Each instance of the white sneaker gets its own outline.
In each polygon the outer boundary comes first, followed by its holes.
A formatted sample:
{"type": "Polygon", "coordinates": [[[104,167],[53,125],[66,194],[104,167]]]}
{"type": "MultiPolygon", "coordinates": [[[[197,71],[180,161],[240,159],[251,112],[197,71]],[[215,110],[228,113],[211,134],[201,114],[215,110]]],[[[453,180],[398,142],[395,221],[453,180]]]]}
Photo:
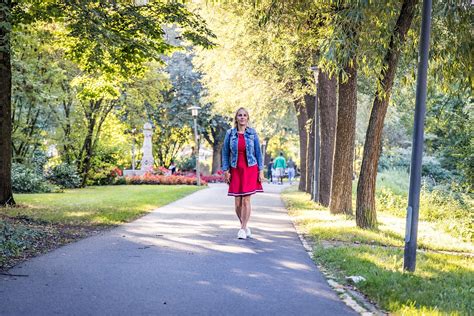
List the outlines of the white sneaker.
{"type": "Polygon", "coordinates": [[[245,231],[246,233],[247,238],[251,238],[252,236],[252,234],[250,228],[247,227],[245,231]]]}
{"type": "Polygon", "coordinates": [[[240,229],[238,232],[237,237],[239,239],[246,239],[247,237],[246,233],[244,229],[240,229]]]}

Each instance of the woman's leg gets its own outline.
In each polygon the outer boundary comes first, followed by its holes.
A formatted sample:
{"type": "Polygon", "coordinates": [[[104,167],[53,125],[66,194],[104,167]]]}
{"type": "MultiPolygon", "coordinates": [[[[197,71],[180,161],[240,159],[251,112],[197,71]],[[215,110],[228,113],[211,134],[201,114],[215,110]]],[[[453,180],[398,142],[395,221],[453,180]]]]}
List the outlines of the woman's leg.
{"type": "Polygon", "coordinates": [[[246,229],[247,228],[247,224],[249,220],[251,213],[251,207],[250,200],[251,196],[249,195],[242,197],[242,208],[241,227],[242,229],[246,229]]]}
{"type": "Polygon", "coordinates": [[[243,205],[242,201],[242,197],[238,196],[236,196],[235,199],[235,210],[240,222],[241,222],[242,225],[242,203],[243,205]]]}

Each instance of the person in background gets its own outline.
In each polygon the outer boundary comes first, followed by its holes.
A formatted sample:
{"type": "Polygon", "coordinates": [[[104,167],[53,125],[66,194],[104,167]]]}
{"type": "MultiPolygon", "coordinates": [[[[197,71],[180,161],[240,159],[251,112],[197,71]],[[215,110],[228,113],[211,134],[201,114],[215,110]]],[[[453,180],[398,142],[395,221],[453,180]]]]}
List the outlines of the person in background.
{"type": "Polygon", "coordinates": [[[176,166],[173,160],[171,160],[170,166],[168,168],[171,172],[172,175],[175,174],[176,170],[176,166]]]}
{"type": "Polygon", "coordinates": [[[264,167],[259,140],[257,133],[254,129],[248,126],[249,122],[249,112],[244,108],[239,108],[236,113],[234,119],[234,128],[229,129],[226,133],[222,153],[222,169],[224,172],[226,182],[229,184],[228,195],[235,197],[235,211],[239,219],[241,225],[236,238],[243,239],[251,237],[251,229],[247,226],[251,213],[251,205],[250,201],[251,195],[257,192],[263,192],[262,183],[264,179],[264,167]]]}
{"type": "Polygon", "coordinates": [[[279,156],[274,160],[274,168],[276,169],[276,173],[278,184],[283,184],[283,178],[285,174],[285,170],[287,166],[286,164],[286,160],[283,156],[283,152],[280,152],[279,156]]]}
{"type": "Polygon", "coordinates": [[[291,185],[295,176],[296,165],[294,161],[290,158],[289,159],[287,163],[288,173],[288,178],[290,185],[291,185]]]}
{"type": "Polygon", "coordinates": [[[267,175],[268,183],[272,183],[273,185],[273,176],[272,172],[273,166],[273,158],[271,158],[269,163],[267,165],[267,175]]]}

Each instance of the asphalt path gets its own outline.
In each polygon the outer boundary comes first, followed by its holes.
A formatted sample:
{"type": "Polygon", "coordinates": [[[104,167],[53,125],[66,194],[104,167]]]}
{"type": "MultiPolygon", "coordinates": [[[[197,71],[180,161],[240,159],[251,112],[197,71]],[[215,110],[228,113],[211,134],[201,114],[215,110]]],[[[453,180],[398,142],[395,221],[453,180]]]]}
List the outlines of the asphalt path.
{"type": "Polygon", "coordinates": [[[26,275],[22,277],[0,276],[0,315],[237,315],[241,316],[258,315],[357,315],[345,305],[331,289],[322,275],[306,253],[287,214],[280,197],[281,185],[264,185],[265,192],[252,196],[253,210],[249,225],[253,233],[253,238],[241,241],[236,238],[239,225],[234,209],[234,198],[226,195],[226,184],[213,184],[207,188],[160,208],[133,222],[103,233],[60,248],[45,255],[34,258],[10,270],[10,274],[26,275]]]}

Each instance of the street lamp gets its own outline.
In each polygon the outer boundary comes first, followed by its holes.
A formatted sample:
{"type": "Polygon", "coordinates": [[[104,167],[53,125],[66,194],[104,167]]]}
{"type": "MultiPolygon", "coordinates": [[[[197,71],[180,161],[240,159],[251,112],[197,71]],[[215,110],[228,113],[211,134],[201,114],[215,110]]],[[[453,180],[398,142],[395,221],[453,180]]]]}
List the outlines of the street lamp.
{"type": "Polygon", "coordinates": [[[195,137],[196,155],[196,169],[197,185],[200,186],[201,184],[200,174],[199,157],[199,148],[198,137],[197,124],[197,120],[198,112],[200,108],[199,106],[192,106],[187,109],[191,111],[194,122],[194,133],[195,137]]]}
{"type": "Polygon", "coordinates": [[[315,139],[314,154],[315,158],[314,160],[313,193],[312,200],[319,203],[319,185],[320,181],[319,179],[320,171],[319,173],[320,165],[320,132],[319,134],[320,128],[320,116],[318,104],[318,95],[317,91],[318,87],[318,81],[319,69],[315,66],[309,67],[313,72],[315,83],[315,122],[314,127],[315,139]]]}
{"type": "Polygon", "coordinates": [[[266,146],[267,142],[266,139],[263,139],[262,142],[261,146],[262,146],[261,150],[262,154],[262,158],[265,165],[265,160],[266,146]]]}
{"type": "Polygon", "coordinates": [[[424,0],[423,2],[421,31],[420,38],[419,55],[417,81],[415,106],[414,129],[413,136],[412,155],[410,173],[410,182],[407,213],[404,258],[404,270],[415,272],[416,260],[417,238],[419,213],[419,204],[421,180],[422,159],[424,134],[424,123],[426,107],[427,81],[427,74],[429,54],[430,35],[432,0],[424,0]]]}
{"type": "Polygon", "coordinates": [[[136,166],[135,155],[135,136],[136,130],[134,127],[131,131],[132,137],[132,170],[134,171],[136,166]]]}

